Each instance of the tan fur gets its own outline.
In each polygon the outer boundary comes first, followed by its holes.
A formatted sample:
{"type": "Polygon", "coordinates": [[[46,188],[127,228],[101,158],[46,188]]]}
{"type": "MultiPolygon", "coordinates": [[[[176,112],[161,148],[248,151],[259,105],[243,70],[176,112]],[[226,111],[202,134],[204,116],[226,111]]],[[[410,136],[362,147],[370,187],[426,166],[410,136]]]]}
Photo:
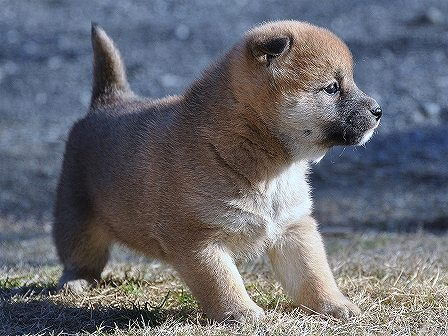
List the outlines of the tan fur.
{"type": "Polygon", "coordinates": [[[66,148],[55,208],[54,239],[64,270],[59,284],[76,290],[99,279],[108,256],[109,244],[119,241],[149,256],[157,258],[173,265],[210,317],[218,320],[260,318],[264,313],[249,297],[234,262],[238,258],[247,258],[268,251],[278,278],[296,304],[305,306],[314,311],[343,318],[360,310],[341,294],[334,281],[315,222],[310,216],[312,205],[307,181],[308,161],[322,156],[332,145],[357,143],[379,124],[370,112],[377,103],[359,90],[353,82],[351,54],[343,42],[326,30],[295,21],[283,21],[257,26],[215,64],[210,67],[183,95],[159,100],[150,100],[136,97],[129,88],[120,56],[109,37],[98,27],[94,26],[92,34],[95,56],[93,95],[90,112],[72,127],[66,148]],[[340,80],[342,89],[339,96],[330,96],[321,89],[337,76],[340,80]]]}

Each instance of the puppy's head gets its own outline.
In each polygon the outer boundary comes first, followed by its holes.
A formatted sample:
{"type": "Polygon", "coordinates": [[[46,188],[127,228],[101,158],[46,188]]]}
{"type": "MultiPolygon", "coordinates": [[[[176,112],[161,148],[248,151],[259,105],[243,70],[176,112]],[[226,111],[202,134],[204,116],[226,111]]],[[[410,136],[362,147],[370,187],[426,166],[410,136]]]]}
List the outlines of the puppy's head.
{"type": "Polygon", "coordinates": [[[281,21],[258,26],[248,33],[245,39],[238,47],[240,51],[239,56],[233,64],[233,86],[237,85],[236,92],[237,98],[252,109],[271,129],[293,154],[309,159],[315,159],[324,154],[328,148],[337,145],[362,145],[369,139],[378,125],[382,112],[376,101],[361,91],[354,83],[352,57],[350,51],[343,42],[328,30],[305,23],[293,21],[281,21]]]}

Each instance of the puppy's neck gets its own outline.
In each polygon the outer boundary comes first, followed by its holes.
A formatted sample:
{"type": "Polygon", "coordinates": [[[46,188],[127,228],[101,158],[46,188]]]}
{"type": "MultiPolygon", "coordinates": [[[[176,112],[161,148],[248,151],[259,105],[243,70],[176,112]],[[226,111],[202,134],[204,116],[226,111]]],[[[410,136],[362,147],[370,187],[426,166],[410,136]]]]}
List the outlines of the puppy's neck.
{"type": "Polygon", "coordinates": [[[238,100],[231,83],[228,67],[224,61],[211,68],[197,81],[192,85],[185,95],[185,117],[196,122],[199,127],[195,127],[212,160],[224,170],[234,175],[240,183],[249,187],[257,186],[262,182],[268,181],[275,177],[292,164],[292,160],[279,139],[274,136],[260,117],[254,108],[238,100]]]}

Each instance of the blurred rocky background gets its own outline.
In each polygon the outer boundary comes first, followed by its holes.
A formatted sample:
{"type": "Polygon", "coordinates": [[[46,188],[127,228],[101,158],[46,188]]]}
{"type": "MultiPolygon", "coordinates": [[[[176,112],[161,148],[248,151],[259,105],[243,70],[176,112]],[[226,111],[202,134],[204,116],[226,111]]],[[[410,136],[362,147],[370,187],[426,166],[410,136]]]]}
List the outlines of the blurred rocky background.
{"type": "Polygon", "coordinates": [[[363,148],[336,148],[313,168],[312,182],[314,187],[315,211],[325,230],[379,229],[413,231],[423,229],[440,231],[448,229],[448,0],[428,0],[272,1],[227,0],[223,1],[192,0],[188,1],[139,0],[134,1],[78,0],[30,0],[26,1],[0,0],[0,234],[3,238],[16,235],[48,234],[52,203],[66,137],[70,126],[85,113],[89,103],[91,76],[90,22],[98,22],[113,37],[123,54],[133,89],[139,94],[154,97],[180,93],[209,64],[233,44],[250,27],[263,21],[282,19],[304,20],[329,28],[346,41],[354,54],[356,79],[360,87],[379,101],[385,113],[377,135],[363,148]]]}

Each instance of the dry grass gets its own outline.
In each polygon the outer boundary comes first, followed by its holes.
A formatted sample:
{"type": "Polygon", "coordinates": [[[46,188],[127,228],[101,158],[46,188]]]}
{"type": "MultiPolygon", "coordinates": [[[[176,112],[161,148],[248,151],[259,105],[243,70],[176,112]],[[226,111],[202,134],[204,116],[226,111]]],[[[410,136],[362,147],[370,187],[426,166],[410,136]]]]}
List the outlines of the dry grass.
{"type": "Polygon", "coordinates": [[[42,334],[133,335],[353,335],[448,335],[448,236],[381,234],[370,234],[326,239],[331,262],[339,285],[363,309],[363,314],[346,322],[314,316],[307,316],[292,308],[279,286],[273,279],[267,263],[262,259],[251,265],[242,265],[248,289],[254,300],[268,311],[266,320],[258,324],[230,325],[220,325],[209,322],[201,312],[195,300],[170,269],[140,262],[134,263],[113,262],[109,267],[102,283],[97,287],[82,295],[54,292],[54,285],[60,271],[59,267],[41,267],[29,270],[14,268],[0,271],[0,335],[42,334]]]}

